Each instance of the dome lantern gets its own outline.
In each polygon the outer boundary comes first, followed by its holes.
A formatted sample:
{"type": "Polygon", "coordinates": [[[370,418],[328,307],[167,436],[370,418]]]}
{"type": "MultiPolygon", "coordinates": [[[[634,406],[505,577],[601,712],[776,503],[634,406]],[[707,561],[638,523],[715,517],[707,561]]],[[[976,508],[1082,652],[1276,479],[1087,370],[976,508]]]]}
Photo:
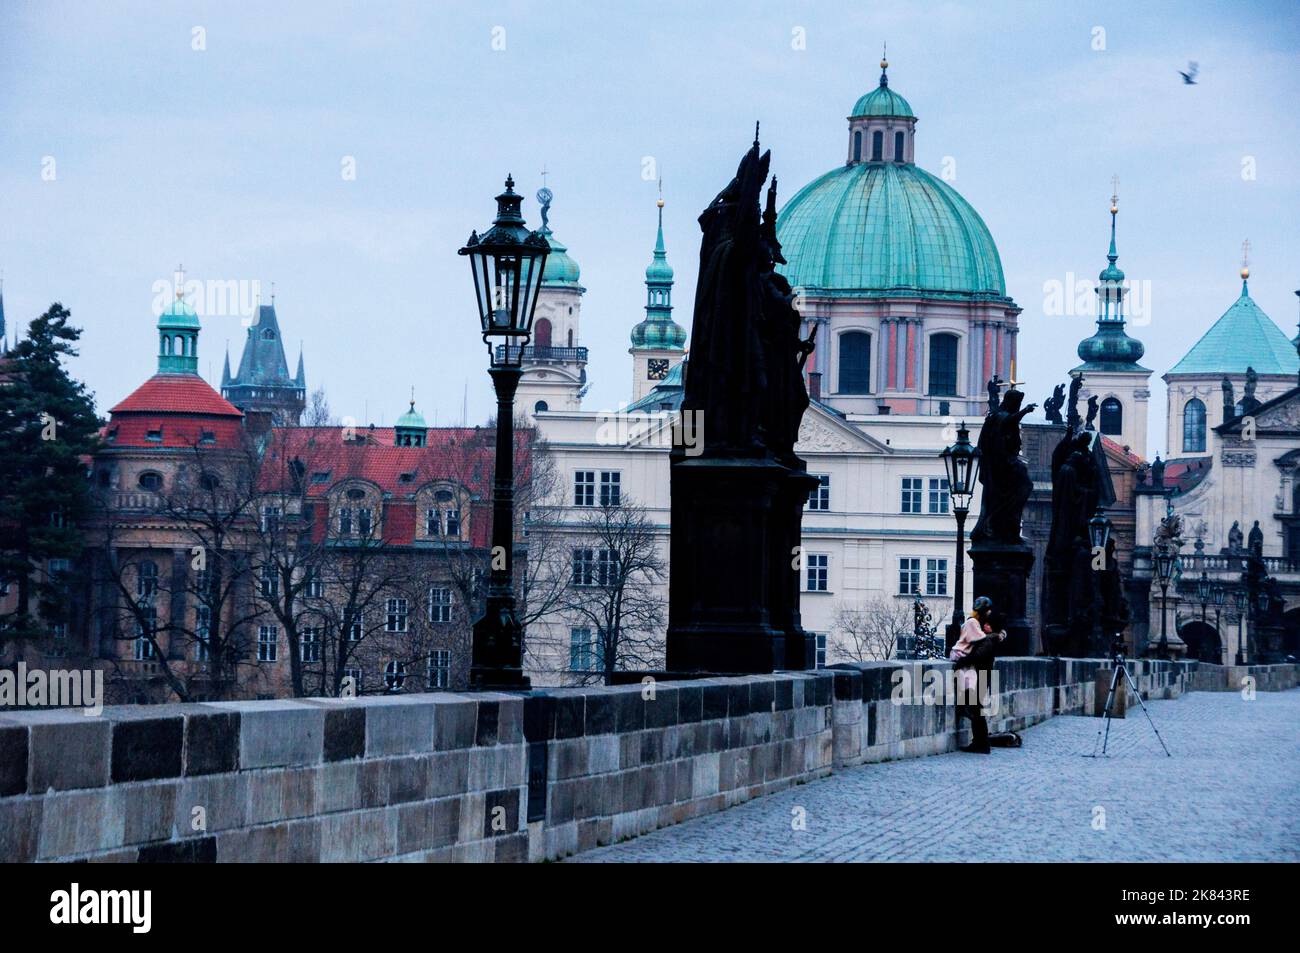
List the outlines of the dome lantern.
{"type": "Polygon", "coordinates": [[[862,96],[855,103],[849,116],[849,149],[847,162],[851,165],[862,162],[914,163],[914,135],[916,118],[907,100],[889,87],[887,71],[889,61],[882,55],[880,79],[877,88],[862,96]]]}

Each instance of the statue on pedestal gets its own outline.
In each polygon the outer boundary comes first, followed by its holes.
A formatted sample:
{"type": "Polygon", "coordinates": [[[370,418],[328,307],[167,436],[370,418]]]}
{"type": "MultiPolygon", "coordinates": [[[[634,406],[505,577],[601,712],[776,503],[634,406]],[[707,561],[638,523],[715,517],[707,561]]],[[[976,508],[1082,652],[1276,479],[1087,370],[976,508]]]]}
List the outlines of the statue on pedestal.
{"type": "Polygon", "coordinates": [[[1048,423],[1059,425],[1064,423],[1060,413],[1065,401],[1065,390],[1064,385],[1059,384],[1054,387],[1052,395],[1044,401],[1044,411],[1048,423]]]}

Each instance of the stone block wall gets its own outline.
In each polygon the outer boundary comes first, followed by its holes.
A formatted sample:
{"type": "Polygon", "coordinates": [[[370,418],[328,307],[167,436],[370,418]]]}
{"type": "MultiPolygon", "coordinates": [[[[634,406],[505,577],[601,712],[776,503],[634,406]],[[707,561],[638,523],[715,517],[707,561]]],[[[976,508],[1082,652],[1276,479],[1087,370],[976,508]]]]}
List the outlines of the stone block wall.
{"type": "Polygon", "coordinates": [[[108,707],[96,718],[75,710],[0,712],[0,862],[68,860],[241,862],[399,860],[432,861],[518,861],[554,858],[723,808],[831,772],[831,674],[795,673],[618,687],[544,691],[525,695],[482,693],[108,707]]]}
{"type": "MultiPolygon", "coordinates": [[[[835,768],[947,752],[969,742],[969,724],[963,719],[958,730],[954,704],[944,690],[951,680],[951,664],[945,661],[908,662],[892,660],[880,662],[848,663],[834,666],[834,760],[835,768]]],[[[1018,731],[1059,714],[1094,715],[1094,681],[1099,672],[1111,672],[1105,660],[1015,657],[999,658],[995,664],[996,681],[989,684],[997,703],[989,706],[990,731],[1018,731]]],[[[1129,670],[1144,698],[1176,698],[1187,688],[1189,675],[1196,663],[1129,660],[1129,670]]]]}
{"type": "Polygon", "coordinates": [[[1196,663],[1191,678],[1191,691],[1226,691],[1239,692],[1245,688],[1247,678],[1252,679],[1256,691],[1283,691],[1300,686],[1300,663],[1292,663],[1268,665],[1226,666],[1207,663],[1196,663]]]}

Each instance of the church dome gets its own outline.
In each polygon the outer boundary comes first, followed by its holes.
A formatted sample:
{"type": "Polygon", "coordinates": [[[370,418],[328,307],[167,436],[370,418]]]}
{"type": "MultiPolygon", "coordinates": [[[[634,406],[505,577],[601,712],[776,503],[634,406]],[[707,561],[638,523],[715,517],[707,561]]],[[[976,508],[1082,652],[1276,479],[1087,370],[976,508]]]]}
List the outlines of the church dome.
{"type": "Polygon", "coordinates": [[[1133,369],[1144,355],[1144,346],[1142,342],[1127,335],[1122,324],[1115,322],[1104,322],[1092,336],[1082,341],[1076,350],[1084,365],[1083,369],[1096,371],[1122,369],[1133,369]]]}
{"type": "Polygon", "coordinates": [[[634,348],[657,349],[679,349],[683,347],[687,336],[686,330],[675,322],[658,320],[649,318],[636,324],[631,333],[631,343],[634,348]]]}
{"type": "Polygon", "coordinates": [[[912,119],[916,118],[907,100],[886,85],[882,85],[857,99],[849,118],[870,117],[891,117],[912,119]]]}
{"type": "Polygon", "coordinates": [[[543,272],[543,284],[571,286],[579,284],[580,270],[576,261],[568,255],[566,246],[559,242],[549,228],[543,228],[542,232],[551,249],[546,261],[543,272]]]}
{"type": "MultiPolygon", "coordinates": [[[[876,295],[912,293],[946,298],[1005,297],[1005,285],[999,254],[988,228],[975,210],[949,185],[911,163],[857,162],[831,170],[801,189],[778,215],[778,235],[788,264],[780,269],[794,287],[876,295]]],[[[871,96],[889,90],[880,86],[871,96]]]]}
{"type": "Polygon", "coordinates": [[[422,414],[415,410],[413,400],[408,411],[399,416],[395,423],[395,428],[427,429],[427,425],[426,421],[422,414]]]}
{"type": "Polygon", "coordinates": [[[194,308],[187,304],[179,294],[161,313],[158,320],[157,328],[165,329],[200,330],[200,321],[194,308]]]}

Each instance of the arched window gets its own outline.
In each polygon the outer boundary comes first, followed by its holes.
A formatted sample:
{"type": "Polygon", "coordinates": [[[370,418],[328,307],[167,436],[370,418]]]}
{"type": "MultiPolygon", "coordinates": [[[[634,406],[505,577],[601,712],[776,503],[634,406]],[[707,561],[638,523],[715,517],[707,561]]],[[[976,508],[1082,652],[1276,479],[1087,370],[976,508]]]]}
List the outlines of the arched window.
{"type": "Polygon", "coordinates": [[[1101,434],[1109,436],[1118,436],[1122,434],[1123,428],[1123,408],[1121,402],[1116,397],[1108,397],[1100,404],[1099,425],[1101,434]]]}
{"type": "Polygon", "coordinates": [[[550,348],[552,340],[552,325],[549,319],[543,318],[535,321],[534,332],[534,344],[538,347],[550,348]]]}
{"type": "Polygon", "coordinates": [[[162,339],[162,347],[164,355],[170,355],[172,352],[172,342],[170,336],[164,335],[162,339]]]}
{"type": "Polygon", "coordinates": [[[883,132],[879,130],[872,133],[872,161],[881,161],[883,156],[883,132]]]}
{"type": "Polygon", "coordinates": [[[904,154],[905,148],[905,136],[903,131],[896,131],[894,139],[894,154],[893,158],[895,162],[903,162],[905,158],[904,154]]]}
{"type": "Polygon", "coordinates": [[[857,162],[861,160],[862,144],[861,131],[855,131],[853,138],[853,161],[857,162]]]}
{"type": "Polygon", "coordinates": [[[536,402],[534,409],[535,413],[548,411],[549,409],[548,403],[544,400],[540,400],[536,402]]]}
{"type": "Polygon", "coordinates": [[[868,394],[870,389],[871,335],[861,331],[850,331],[839,336],[839,359],[838,392],[842,394],[868,394]]]}
{"type": "Polygon", "coordinates": [[[1193,398],[1185,404],[1183,414],[1183,453],[1190,453],[1204,452],[1206,447],[1206,408],[1203,402],[1197,398],[1193,398]]]}
{"type": "Polygon", "coordinates": [[[567,344],[569,347],[573,347],[573,330],[570,328],[567,332],[567,344]]]}
{"type": "Polygon", "coordinates": [[[958,366],[958,336],[947,333],[940,333],[930,336],[929,369],[929,394],[939,396],[956,396],[958,392],[957,388],[958,366]]]}
{"type": "Polygon", "coordinates": [[[406,676],[406,668],[405,663],[395,660],[391,660],[385,664],[385,687],[391,692],[401,692],[406,676]]]}

